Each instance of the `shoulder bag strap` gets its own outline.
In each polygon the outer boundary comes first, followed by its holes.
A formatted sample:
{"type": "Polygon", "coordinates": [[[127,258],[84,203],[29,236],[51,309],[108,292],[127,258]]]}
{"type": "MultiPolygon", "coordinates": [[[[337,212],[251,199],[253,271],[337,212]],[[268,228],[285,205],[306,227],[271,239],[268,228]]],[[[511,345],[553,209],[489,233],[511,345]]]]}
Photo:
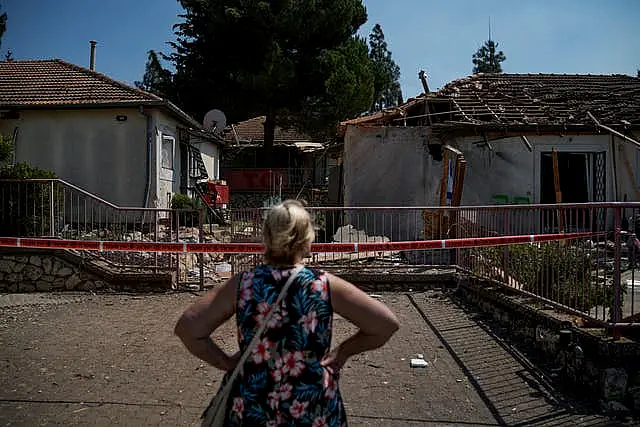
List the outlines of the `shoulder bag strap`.
{"type": "Polygon", "coordinates": [[[225,387],[231,387],[247,359],[260,341],[268,323],[271,319],[282,301],[286,295],[289,288],[297,276],[304,267],[305,266],[298,266],[292,271],[290,276],[278,296],[275,302],[271,307],[269,312],[257,330],[253,338],[243,354],[231,375],[225,387]]]}

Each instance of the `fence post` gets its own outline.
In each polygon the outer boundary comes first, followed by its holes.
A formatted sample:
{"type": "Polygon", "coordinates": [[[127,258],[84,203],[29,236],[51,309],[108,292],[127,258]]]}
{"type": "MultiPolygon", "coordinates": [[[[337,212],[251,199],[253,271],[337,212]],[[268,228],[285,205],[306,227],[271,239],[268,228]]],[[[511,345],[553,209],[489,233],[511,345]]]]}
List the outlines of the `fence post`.
{"type": "MultiPolygon", "coordinates": [[[[199,270],[199,286],[201,292],[204,288],[204,256],[203,252],[198,254],[199,270]]],[[[198,224],[199,232],[199,243],[204,243],[203,215],[204,213],[202,209],[198,209],[199,215],[199,226],[198,224]]]]}
{"type": "Polygon", "coordinates": [[[619,328],[616,324],[620,322],[621,318],[621,235],[621,208],[617,206],[614,210],[614,241],[615,245],[614,254],[614,273],[613,277],[614,295],[612,319],[614,323],[613,332],[613,337],[615,341],[620,338],[620,332],[619,328]]]}
{"type": "Polygon", "coordinates": [[[55,236],[54,229],[55,231],[54,218],[54,180],[50,181],[50,210],[49,214],[50,218],[50,236],[53,237],[55,236]]]}

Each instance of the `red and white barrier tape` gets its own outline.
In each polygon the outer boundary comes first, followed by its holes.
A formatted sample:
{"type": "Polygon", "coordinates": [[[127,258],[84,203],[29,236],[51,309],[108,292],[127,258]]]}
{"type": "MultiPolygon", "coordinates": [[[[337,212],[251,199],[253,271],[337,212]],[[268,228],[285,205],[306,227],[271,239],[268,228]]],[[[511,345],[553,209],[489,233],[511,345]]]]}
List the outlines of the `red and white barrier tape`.
{"type": "MultiPolygon", "coordinates": [[[[67,249],[97,251],[124,251],[178,253],[205,253],[252,254],[263,253],[264,249],[263,245],[259,243],[203,243],[165,242],[146,242],[134,241],[130,242],[114,241],[65,240],[53,239],[0,237],[0,247],[54,249],[67,249]]],[[[369,252],[386,252],[416,250],[469,248],[545,242],[593,237],[597,233],[564,233],[562,234],[546,234],[490,237],[416,241],[392,242],[340,243],[317,243],[312,245],[312,253],[346,253],[369,252]]]]}

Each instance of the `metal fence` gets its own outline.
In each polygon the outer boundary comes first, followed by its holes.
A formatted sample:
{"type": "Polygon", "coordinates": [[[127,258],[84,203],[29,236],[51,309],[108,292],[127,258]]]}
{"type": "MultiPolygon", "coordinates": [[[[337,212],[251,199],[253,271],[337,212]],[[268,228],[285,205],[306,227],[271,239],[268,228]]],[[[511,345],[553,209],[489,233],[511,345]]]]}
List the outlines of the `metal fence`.
{"type": "MultiPolygon", "coordinates": [[[[199,211],[146,208],[119,207],[58,178],[37,180],[0,180],[0,236],[17,237],[43,237],[84,240],[159,242],[200,242],[202,237],[201,219],[199,211]]],[[[167,273],[173,274],[177,285],[201,284],[203,279],[200,260],[201,255],[163,254],[144,252],[102,252],[76,251],[88,261],[97,263],[115,273],[145,272],[154,274],[167,273]]]]}
{"type": "MultiPolygon", "coordinates": [[[[363,243],[368,242],[404,242],[447,239],[469,239],[489,237],[587,232],[588,237],[543,243],[457,249],[409,250],[388,252],[314,253],[307,262],[326,268],[351,269],[364,268],[389,272],[420,273],[437,266],[454,266],[477,277],[507,286],[523,296],[534,299],[544,306],[553,306],[584,319],[602,322],[632,323],[640,321],[640,279],[636,271],[640,245],[635,236],[636,219],[640,210],[639,203],[602,203],[598,204],[532,205],[460,207],[392,207],[340,208],[308,207],[315,224],[317,242],[363,243]]],[[[266,209],[232,210],[230,224],[223,242],[260,242],[266,209]]],[[[233,271],[241,271],[252,267],[261,261],[261,257],[253,255],[231,255],[233,271]]]]}
{"type": "MultiPolygon", "coordinates": [[[[543,243],[449,249],[370,251],[313,253],[307,261],[311,265],[340,270],[365,269],[410,274],[426,272],[437,266],[460,269],[478,278],[507,287],[519,295],[535,300],[540,307],[552,306],[583,319],[599,322],[612,322],[626,326],[640,321],[640,279],[636,281],[640,244],[636,236],[640,203],[593,203],[585,204],[454,207],[308,207],[316,229],[316,243],[409,242],[446,239],[465,239],[469,242],[476,238],[586,232],[588,236],[543,243]]],[[[232,210],[226,225],[202,225],[200,212],[118,207],[60,180],[31,180],[27,181],[0,181],[0,236],[44,236],[69,239],[157,242],[211,242],[244,243],[260,242],[266,209],[232,210]]],[[[262,261],[261,255],[215,254],[167,254],[136,252],[87,252],[82,255],[96,262],[107,263],[121,271],[138,270],[175,273],[178,284],[202,284],[206,278],[217,278],[220,266],[224,275],[248,269],[262,261]]]]}

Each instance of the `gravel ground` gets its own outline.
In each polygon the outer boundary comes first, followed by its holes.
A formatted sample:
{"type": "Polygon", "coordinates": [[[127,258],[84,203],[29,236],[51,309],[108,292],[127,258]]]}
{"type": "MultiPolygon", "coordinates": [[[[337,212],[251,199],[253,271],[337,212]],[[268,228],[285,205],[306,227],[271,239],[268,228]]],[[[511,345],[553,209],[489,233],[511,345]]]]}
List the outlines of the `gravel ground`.
{"type": "MultiPolygon", "coordinates": [[[[123,425],[131,426],[156,425],[176,426],[193,425],[217,387],[222,374],[189,355],[172,332],[177,317],[197,296],[187,293],[161,295],[122,295],[56,294],[0,295],[0,426],[80,425],[84,426],[123,425]]],[[[586,415],[558,405],[528,371],[466,312],[446,298],[440,298],[435,294],[385,294],[381,296],[400,318],[403,326],[389,344],[381,349],[353,358],[345,367],[340,384],[352,426],[401,426],[426,425],[449,426],[531,425],[616,425],[598,417],[586,415]],[[422,353],[430,366],[420,369],[410,368],[408,360],[422,353]]],[[[216,333],[215,339],[229,352],[237,348],[233,327],[230,321],[216,333]]],[[[355,330],[344,318],[335,320],[334,341],[342,340],[355,330]]]]}

